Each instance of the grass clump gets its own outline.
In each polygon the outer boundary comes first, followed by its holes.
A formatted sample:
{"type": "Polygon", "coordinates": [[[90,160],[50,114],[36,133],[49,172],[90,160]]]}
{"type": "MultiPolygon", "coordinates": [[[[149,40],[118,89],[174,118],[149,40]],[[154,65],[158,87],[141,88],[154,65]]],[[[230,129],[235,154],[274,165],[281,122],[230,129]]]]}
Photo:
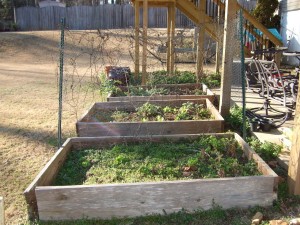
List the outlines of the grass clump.
{"type": "Polygon", "coordinates": [[[99,149],[89,149],[77,151],[72,151],[58,175],[54,185],[93,184],[116,183],[150,182],[151,181],[174,180],[206,178],[231,177],[254,175],[259,174],[253,161],[248,161],[245,157],[242,150],[234,139],[224,138],[217,138],[212,136],[198,138],[196,141],[184,141],[176,143],[171,142],[159,143],[124,144],[115,146],[111,148],[99,149]]]}

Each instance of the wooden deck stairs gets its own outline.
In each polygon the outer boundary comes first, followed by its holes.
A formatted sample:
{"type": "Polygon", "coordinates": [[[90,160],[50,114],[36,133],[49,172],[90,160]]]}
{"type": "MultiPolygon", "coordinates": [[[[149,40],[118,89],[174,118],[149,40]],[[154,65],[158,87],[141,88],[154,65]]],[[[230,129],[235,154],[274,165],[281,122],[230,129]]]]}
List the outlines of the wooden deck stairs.
{"type": "MultiPolygon", "coordinates": [[[[139,72],[139,45],[139,12],[138,8],[148,9],[148,7],[165,7],[168,9],[167,28],[168,39],[167,44],[167,70],[170,75],[174,74],[174,68],[175,54],[173,41],[174,37],[176,23],[175,13],[176,15],[176,8],[186,15],[200,30],[205,30],[205,32],[200,32],[198,36],[197,61],[196,73],[199,81],[201,76],[203,75],[203,65],[204,57],[202,53],[204,48],[204,33],[208,34],[218,43],[216,53],[216,72],[219,72],[221,55],[220,52],[224,29],[223,27],[223,23],[225,19],[225,4],[222,2],[230,0],[131,0],[131,1],[135,8],[135,72],[136,76],[139,72]]],[[[237,2],[231,0],[230,3],[231,18],[226,20],[234,19],[234,12],[242,12],[244,25],[243,38],[245,45],[245,56],[249,58],[251,50],[264,49],[272,47],[281,47],[283,46],[282,42],[269,31],[265,26],[260,23],[245,9],[237,2]]],[[[143,45],[142,68],[142,83],[145,83],[147,72],[146,74],[147,60],[147,44],[143,45]]],[[[148,10],[143,11],[143,43],[147,43],[148,10]]],[[[276,54],[275,58],[276,62],[280,62],[280,54],[276,54]]],[[[232,26],[237,26],[234,22],[232,26]]]]}
{"type": "MultiPolygon", "coordinates": [[[[222,26],[217,26],[217,17],[223,19],[225,15],[225,4],[220,0],[212,0],[206,1],[206,10],[204,18],[204,21],[199,21],[199,9],[198,4],[203,0],[197,1],[199,0],[148,0],[149,7],[167,7],[172,4],[183,13],[196,24],[205,23],[205,31],[216,41],[218,41],[221,31],[217,29],[223,29],[222,26]]],[[[274,46],[280,47],[284,44],[268,30],[265,26],[260,23],[245,9],[237,2],[235,7],[236,11],[242,10],[243,15],[244,19],[244,28],[245,42],[250,33],[250,35],[255,38],[252,44],[245,49],[248,56],[250,52],[254,48],[258,49],[262,49],[274,46]]],[[[143,0],[132,0],[132,2],[139,1],[141,7],[143,4],[143,0]]]]}

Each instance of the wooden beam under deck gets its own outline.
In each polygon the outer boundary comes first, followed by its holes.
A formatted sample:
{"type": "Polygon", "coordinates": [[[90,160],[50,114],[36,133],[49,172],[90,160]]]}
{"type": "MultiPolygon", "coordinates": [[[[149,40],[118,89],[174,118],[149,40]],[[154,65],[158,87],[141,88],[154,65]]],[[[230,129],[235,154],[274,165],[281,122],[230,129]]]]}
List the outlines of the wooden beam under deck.
{"type": "MultiPolygon", "coordinates": [[[[148,1],[148,7],[168,7],[168,6],[170,3],[175,4],[176,2],[176,0],[154,0],[152,1],[148,1]]],[[[143,0],[138,0],[140,6],[141,8],[143,4],[143,0]]],[[[137,1],[133,0],[132,1],[133,4],[137,1]]]]}

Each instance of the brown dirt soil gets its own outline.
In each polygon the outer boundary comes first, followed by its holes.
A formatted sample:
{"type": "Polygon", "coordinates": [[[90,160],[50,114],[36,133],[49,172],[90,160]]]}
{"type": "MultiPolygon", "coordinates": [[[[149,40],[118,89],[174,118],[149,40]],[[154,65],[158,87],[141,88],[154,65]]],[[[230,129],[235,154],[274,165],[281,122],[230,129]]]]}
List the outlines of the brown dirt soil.
{"type": "MultiPolygon", "coordinates": [[[[56,31],[44,31],[42,32],[22,32],[0,33],[0,148],[0,156],[1,160],[0,167],[0,196],[4,196],[5,208],[5,217],[7,224],[19,224],[27,220],[26,204],[22,193],[54,153],[57,147],[58,84],[57,86],[59,67],[59,48],[60,33],[56,31]]],[[[101,99],[97,90],[98,80],[98,74],[103,71],[104,65],[130,66],[134,70],[132,56],[134,51],[132,39],[128,35],[130,31],[123,31],[115,30],[98,33],[94,31],[74,31],[65,33],[65,63],[62,130],[64,140],[68,137],[75,136],[75,122],[92,103],[101,99]]],[[[162,69],[160,62],[149,56],[148,70],[162,69]]],[[[194,70],[194,64],[183,64],[177,69],[194,70]]]]}

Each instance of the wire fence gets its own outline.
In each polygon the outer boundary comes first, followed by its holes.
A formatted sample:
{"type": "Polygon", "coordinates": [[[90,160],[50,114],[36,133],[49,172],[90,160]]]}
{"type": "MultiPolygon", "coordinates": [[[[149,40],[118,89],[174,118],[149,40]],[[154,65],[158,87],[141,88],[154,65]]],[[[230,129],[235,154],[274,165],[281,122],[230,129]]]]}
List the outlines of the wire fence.
{"type": "MultiPolygon", "coordinates": [[[[135,50],[134,29],[95,30],[81,31],[77,31],[71,30],[66,27],[65,35],[66,41],[64,57],[64,85],[63,102],[69,107],[79,120],[82,113],[81,109],[88,109],[93,102],[106,100],[100,93],[103,83],[102,77],[105,75],[105,66],[129,67],[132,71],[135,68],[134,59],[135,50]]],[[[233,58],[231,95],[233,100],[241,107],[244,101],[243,97],[244,85],[242,81],[244,74],[242,70],[243,66],[243,58],[242,51],[244,46],[242,46],[243,34],[240,29],[241,18],[237,18],[230,23],[234,32],[227,47],[232,53],[233,58]]],[[[175,55],[175,70],[184,70],[196,72],[197,33],[197,29],[183,28],[177,28],[174,39],[175,55]]],[[[163,28],[148,28],[147,53],[147,72],[163,70],[167,70],[166,60],[167,54],[167,29],[163,28]]],[[[218,49],[214,40],[206,36],[205,39],[205,47],[202,53],[204,56],[203,64],[213,67],[218,53],[222,58],[222,46],[218,49]]],[[[220,40],[224,39],[221,27],[218,35],[220,40]]],[[[140,36],[140,46],[144,45],[140,36]]]]}

